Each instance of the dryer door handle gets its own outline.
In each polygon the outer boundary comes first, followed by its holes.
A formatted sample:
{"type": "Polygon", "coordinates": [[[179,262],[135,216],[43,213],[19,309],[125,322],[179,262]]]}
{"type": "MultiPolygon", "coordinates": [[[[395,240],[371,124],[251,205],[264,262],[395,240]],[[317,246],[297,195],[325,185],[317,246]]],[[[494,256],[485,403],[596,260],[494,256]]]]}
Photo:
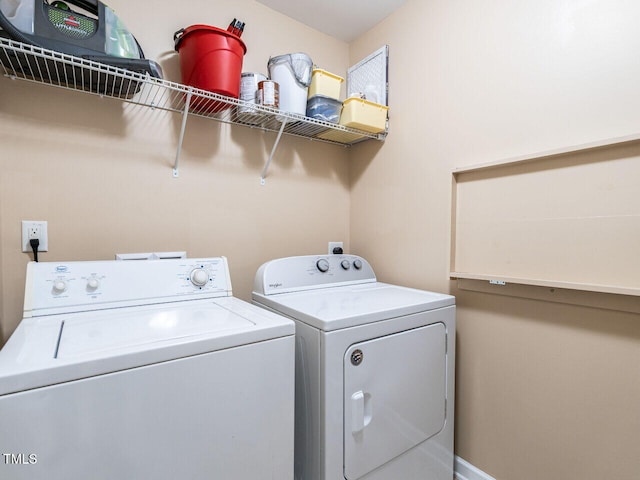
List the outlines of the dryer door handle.
{"type": "Polygon", "coordinates": [[[371,394],[359,391],[352,394],[351,399],[352,432],[354,435],[362,431],[365,427],[371,423],[372,417],[372,401],[371,394]]]}

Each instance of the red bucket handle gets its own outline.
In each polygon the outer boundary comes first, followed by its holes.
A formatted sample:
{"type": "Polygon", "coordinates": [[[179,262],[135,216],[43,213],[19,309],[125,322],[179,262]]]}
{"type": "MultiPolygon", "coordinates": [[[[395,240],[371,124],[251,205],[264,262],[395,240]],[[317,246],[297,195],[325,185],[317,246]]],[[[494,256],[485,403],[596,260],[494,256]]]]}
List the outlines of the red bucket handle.
{"type": "Polygon", "coordinates": [[[178,44],[183,35],[185,31],[185,28],[182,28],[180,29],[174,33],[173,37],[174,41],[174,47],[177,52],[178,50],[178,44]]]}

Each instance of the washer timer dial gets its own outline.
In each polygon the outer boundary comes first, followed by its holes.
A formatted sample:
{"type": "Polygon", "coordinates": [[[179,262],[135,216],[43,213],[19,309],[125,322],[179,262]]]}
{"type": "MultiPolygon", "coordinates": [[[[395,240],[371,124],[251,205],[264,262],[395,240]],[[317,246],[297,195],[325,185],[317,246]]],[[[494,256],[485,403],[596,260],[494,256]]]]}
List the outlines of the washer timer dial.
{"type": "Polygon", "coordinates": [[[94,291],[98,289],[100,285],[100,283],[98,279],[94,277],[92,277],[88,279],[86,287],[88,291],[94,291]]]}
{"type": "Polygon", "coordinates": [[[190,280],[193,285],[198,287],[202,287],[207,284],[209,280],[209,276],[207,272],[202,268],[197,268],[192,270],[190,274],[190,280]]]}
{"type": "Polygon", "coordinates": [[[66,281],[62,279],[57,279],[53,284],[53,290],[54,294],[60,294],[66,291],[67,287],[67,285],[66,281]]]}

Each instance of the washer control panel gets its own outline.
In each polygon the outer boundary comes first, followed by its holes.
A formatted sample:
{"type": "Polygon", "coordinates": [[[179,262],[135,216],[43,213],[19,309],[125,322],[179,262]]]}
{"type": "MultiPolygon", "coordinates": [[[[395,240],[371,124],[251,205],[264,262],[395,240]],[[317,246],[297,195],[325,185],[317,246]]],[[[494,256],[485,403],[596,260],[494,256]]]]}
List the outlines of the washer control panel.
{"type": "Polygon", "coordinates": [[[68,311],[82,311],[85,307],[90,310],[94,309],[168,302],[193,298],[231,296],[232,289],[226,257],[215,258],[126,261],[62,262],[32,262],[28,265],[25,295],[25,312],[32,312],[32,316],[36,316],[37,312],[55,309],[57,313],[68,311]]]}
{"type": "Polygon", "coordinates": [[[254,282],[254,292],[267,295],[281,293],[340,285],[376,282],[376,277],[371,266],[364,258],[353,255],[324,255],[320,256],[306,256],[290,257],[273,260],[262,265],[256,275],[254,282]]]}

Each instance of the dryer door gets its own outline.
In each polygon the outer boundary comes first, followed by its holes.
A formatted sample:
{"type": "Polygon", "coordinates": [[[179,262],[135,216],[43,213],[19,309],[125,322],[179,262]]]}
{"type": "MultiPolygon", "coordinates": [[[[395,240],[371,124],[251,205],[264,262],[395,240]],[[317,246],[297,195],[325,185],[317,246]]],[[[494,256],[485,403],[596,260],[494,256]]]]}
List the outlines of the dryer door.
{"type": "Polygon", "coordinates": [[[446,396],[446,328],[441,322],[432,325],[394,334],[353,345],[346,351],[344,359],[344,477],[350,480],[356,480],[438,433],[444,427],[446,396]]]}

